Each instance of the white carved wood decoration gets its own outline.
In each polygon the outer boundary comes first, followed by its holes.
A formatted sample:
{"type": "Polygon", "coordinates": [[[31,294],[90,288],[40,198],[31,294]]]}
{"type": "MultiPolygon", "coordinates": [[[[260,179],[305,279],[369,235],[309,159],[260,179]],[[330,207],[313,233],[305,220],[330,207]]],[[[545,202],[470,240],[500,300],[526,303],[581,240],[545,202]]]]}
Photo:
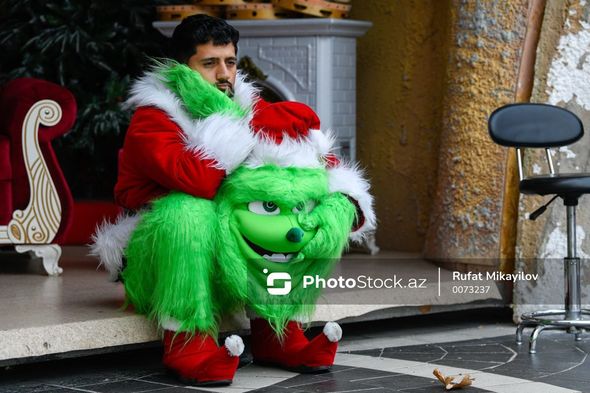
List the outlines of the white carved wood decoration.
{"type": "Polygon", "coordinates": [[[11,221],[5,226],[0,226],[0,244],[15,244],[18,252],[34,251],[36,255],[43,258],[44,267],[49,275],[59,275],[63,270],[57,266],[61,250],[59,246],[51,243],[55,237],[60,226],[62,214],[60,199],[41,151],[38,138],[39,125],[52,126],[58,124],[62,116],[62,110],[56,102],[51,100],[41,100],[34,104],[28,111],[23,123],[22,136],[23,156],[30,187],[30,195],[29,202],[24,210],[14,210],[11,221]]]}

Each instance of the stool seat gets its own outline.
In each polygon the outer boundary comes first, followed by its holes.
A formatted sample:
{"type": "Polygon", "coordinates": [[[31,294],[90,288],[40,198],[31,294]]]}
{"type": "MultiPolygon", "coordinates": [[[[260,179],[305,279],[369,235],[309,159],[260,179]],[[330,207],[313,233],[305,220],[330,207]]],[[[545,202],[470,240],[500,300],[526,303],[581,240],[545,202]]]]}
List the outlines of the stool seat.
{"type": "Polygon", "coordinates": [[[521,180],[519,187],[521,193],[526,194],[531,194],[544,195],[553,194],[562,196],[565,195],[575,195],[579,196],[583,194],[590,193],[590,173],[568,173],[562,174],[532,176],[521,180]]]}

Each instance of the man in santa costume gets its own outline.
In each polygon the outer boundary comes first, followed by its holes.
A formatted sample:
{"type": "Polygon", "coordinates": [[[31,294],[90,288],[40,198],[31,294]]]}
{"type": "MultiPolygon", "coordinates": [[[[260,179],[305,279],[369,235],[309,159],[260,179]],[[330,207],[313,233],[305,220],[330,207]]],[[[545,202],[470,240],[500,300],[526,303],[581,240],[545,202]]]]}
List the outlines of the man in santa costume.
{"type": "MultiPolygon", "coordinates": [[[[155,320],[164,333],[164,364],[186,382],[196,385],[223,385],[231,382],[244,347],[241,338],[234,335],[227,338],[220,348],[216,341],[217,318],[225,311],[215,305],[215,282],[211,275],[216,268],[216,230],[220,218],[217,204],[212,201],[224,179],[243,165],[254,167],[271,165],[301,167],[311,163],[313,168],[327,171],[325,190],[345,209],[350,204],[357,217],[351,239],[359,240],[376,225],[367,183],[354,166],[342,164],[331,152],[332,139],[319,130],[319,121],[311,109],[292,105],[274,107],[258,98],[256,89],[236,72],[238,32],[223,20],[200,15],[187,18],[176,29],[172,38],[174,60],[156,65],[133,85],[128,104],[136,108],[120,156],[118,181],[115,190],[116,201],[122,206],[139,214],[122,217],[115,225],[105,226],[97,232],[94,249],[115,280],[120,274],[125,281],[127,296],[139,312],[155,320]],[[121,265],[123,253],[130,259],[128,269],[121,265]],[[205,273],[194,276],[186,273],[196,269],[205,273]],[[270,137],[265,127],[275,132],[270,137]]],[[[311,372],[325,370],[332,364],[341,330],[333,325],[323,332],[322,338],[307,342],[299,323],[282,318],[278,322],[268,317],[261,319],[253,316],[253,340],[258,342],[258,360],[281,367],[311,372]]],[[[301,233],[321,233],[329,239],[329,231],[318,231],[324,220],[310,214],[301,224],[301,233]]],[[[339,241],[324,258],[337,259],[345,244],[339,241]]],[[[224,304],[244,305],[247,295],[238,293],[224,304]]],[[[261,315],[275,312],[255,304],[249,307],[261,315]]],[[[316,252],[322,249],[322,240],[306,240],[316,252]]],[[[339,230],[347,237],[351,223],[339,230]]],[[[219,298],[231,293],[226,284],[219,298]]],[[[236,258],[226,258],[227,266],[236,258]]],[[[231,276],[226,266],[224,277],[231,276]]]]}
{"type": "Polygon", "coordinates": [[[118,181],[115,188],[116,202],[126,208],[135,210],[143,207],[155,198],[163,195],[173,189],[195,196],[209,199],[213,198],[223,178],[243,161],[252,149],[254,141],[248,123],[256,106],[265,106],[265,102],[258,99],[256,89],[241,76],[237,74],[237,44],[239,37],[238,31],[221,19],[200,15],[185,18],[174,31],[171,42],[175,62],[157,65],[133,85],[127,104],[136,108],[127,132],[120,160],[118,181]]]}

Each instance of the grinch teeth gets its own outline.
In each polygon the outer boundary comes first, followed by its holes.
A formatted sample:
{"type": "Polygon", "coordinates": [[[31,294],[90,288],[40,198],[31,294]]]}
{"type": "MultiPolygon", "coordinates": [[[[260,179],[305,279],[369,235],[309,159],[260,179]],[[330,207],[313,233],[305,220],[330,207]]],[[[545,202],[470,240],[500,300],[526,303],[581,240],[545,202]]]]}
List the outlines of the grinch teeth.
{"type": "Polygon", "coordinates": [[[243,238],[244,240],[252,250],[257,254],[261,256],[265,259],[272,262],[281,263],[286,263],[291,261],[295,257],[296,253],[274,253],[270,250],[265,249],[248,240],[244,235],[243,238]]]}
{"type": "Polygon", "coordinates": [[[270,256],[271,255],[263,255],[263,259],[264,258],[269,261],[273,262],[284,263],[288,262],[293,258],[294,254],[285,254],[275,253],[270,256]]]}

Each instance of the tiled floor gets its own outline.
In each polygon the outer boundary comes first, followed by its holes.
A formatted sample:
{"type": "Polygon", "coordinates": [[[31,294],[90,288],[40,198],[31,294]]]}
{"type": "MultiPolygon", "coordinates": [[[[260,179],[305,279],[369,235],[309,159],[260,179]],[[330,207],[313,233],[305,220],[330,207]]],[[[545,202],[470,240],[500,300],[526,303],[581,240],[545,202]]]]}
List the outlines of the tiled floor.
{"type": "MultiPolygon", "coordinates": [[[[590,392],[590,336],[577,343],[568,333],[548,332],[541,335],[537,354],[529,355],[526,345],[515,345],[510,310],[487,309],[344,325],[344,337],[332,372],[316,375],[301,375],[246,363],[237,373],[232,386],[225,388],[209,389],[186,387],[167,374],[160,364],[161,350],[159,346],[105,355],[43,362],[11,367],[0,371],[0,392],[57,392],[61,393],[84,392],[233,392],[270,392],[299,393],[322,392],[443,392],[444,388],[432,375],[433,368],[438,368],[446,375],[469,373],[475,380],[472,387],[465,388],[464,392],[508,392],[529,393],[590,392]]],[[[315,329],[309,334],[316,334],[319,330],[315,329]]]]}
{"type": "MultiPolygon", "coordinates": [[[[85,247],[65,247],[60,263],[64,270],[60,277],[48,277],[44,274],[31,274],[41,270],[40,261],[27,261],[18,253],[0,252],[0,354],[0,366],[18,363],[28,359],[75,351],[101,350],[108,347],[137,344],[158,340],[156,328],[142,317],[122,308],[124,301],[124,290],[121,284],[107,281],[107,273],[97,267],[99,261],[87,255],[89,250],[85,247]]],[[[442,269],[414,254],[385,251],[376,256],[361,254],[347,254],[335,269],[334,274],[352,278],[369,272],[375,277],[421,278],[427,281],[426,287],[413,290],[399,289],[361,289],[350,291],[326,289],[319,300],[313,320],[363,321],[410,315],[433,311],[446,311],[504,304],[499,286],[488,280],[489,292],[469,295],[455,293],[451,290],[456,284],[450,271],[442,269]]],[[[220,327],[225,331],[248,330],[249,324],[244,311],[226,318],[220,327]]]]}

